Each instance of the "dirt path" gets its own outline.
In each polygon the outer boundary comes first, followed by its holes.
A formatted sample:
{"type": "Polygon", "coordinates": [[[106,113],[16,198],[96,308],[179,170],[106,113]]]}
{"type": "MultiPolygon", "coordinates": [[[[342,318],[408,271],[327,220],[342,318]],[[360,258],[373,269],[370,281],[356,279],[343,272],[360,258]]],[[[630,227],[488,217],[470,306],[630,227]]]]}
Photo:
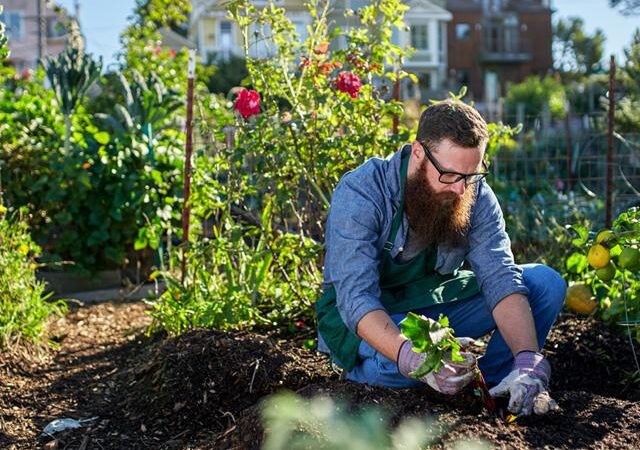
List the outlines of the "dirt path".
{"type": "MultiPolygon", "coordinates": [[[[144,329],[150,322],[150,318],[144,314],[145,306],[141,303],[128,303],[111,302],[72,309],[66,316],[56,321],[52,327],[52,337],[62,345],[58,351],[35,361],[19,361],[6,355],[0,357],[0,448],[17,449],[36,447],[51,440],[38,438],[45,425],[54,419],[68,417],[79,419],[88,418],[97,410],[108,411],[110,401],[116,388],[115,375],[140,351],[147,339],[142,334],[144,329]]],[[[108,414],[100,414],[95,426],[108,426],[110,419],[108,414]]],[[[101,448],[97,440],[91,448],[101,448]]],[[[52,444],[47,448],[56,448],[52,444]]]]}
{"type": "Polygon", "coordinates": [[[22,362],[14,355],[0,355],[0,449],[64,448],[69,449],[259,449],[262,438],[258,400],[285,387],[307,397],[326,394],[357,408],[369,405],[383,406],[395,423],[411,415],[436,417],[443,430],[434,444],[437,448],[450,448],[461,439],[483,439],[498,448],[640,448],[640,386],[628,384],[624,371],[634,368],[626,339],[591,319],[562,318],[555,328],[546,350],[554,369],[552,390],[563,411],[540,418],[525,418],[509,425],[485,412],[468,394],[453,398],[435,395],[431,390],[409,391],[374,388],[341,381],[328,367],[324,357],[304,349],[301,343],[308,334],[285,340],[253,333],[194,330],[177,338],[145,337],[144,328],[151,322],[142,303],[113,302],[76,308],[54,324],[53,333],[61,348],[40,361],[22,362]],[[80,419],[98,417],[89,426],[56,434],[56,439],[39,436],[46,423],[61,417],[80,419]]]}

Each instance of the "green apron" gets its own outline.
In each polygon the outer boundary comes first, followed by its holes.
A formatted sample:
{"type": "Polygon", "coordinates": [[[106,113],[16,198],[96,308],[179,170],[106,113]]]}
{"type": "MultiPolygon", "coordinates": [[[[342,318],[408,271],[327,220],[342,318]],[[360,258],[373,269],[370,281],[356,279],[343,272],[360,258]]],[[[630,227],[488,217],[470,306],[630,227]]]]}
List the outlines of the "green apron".
{"type": "MultiPolygon", "coordinates": [[[[399,208],[394,215],[391,230],[382,252],[379,284],[381,291],[381,303],[390,315],[419,309],[433,305],[470,298],[480,292],[473,271],[458,270],[451,274],[441,275],[434,270],[437,252],[435,247],[427,248],[406,263],[396,263],[389,255],[403,219],[404,189],[409,159],[409,155],[404,155],[402,159],[401,172],[401,199],[399,208]]],[[[358,349],[361,339],[347,328],[341,318],[337,308],[335,288],[332,286],[325,290],[315,305],[318,318],[318,329],[328,347],[335,362],[349,372],[356,365],[358,349]]]]}

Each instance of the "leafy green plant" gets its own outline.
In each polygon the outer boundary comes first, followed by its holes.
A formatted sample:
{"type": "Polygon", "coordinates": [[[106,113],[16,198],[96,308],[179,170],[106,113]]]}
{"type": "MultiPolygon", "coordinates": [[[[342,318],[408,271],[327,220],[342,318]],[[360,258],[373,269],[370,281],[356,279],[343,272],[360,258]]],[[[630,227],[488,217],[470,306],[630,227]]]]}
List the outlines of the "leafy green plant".
{"type": "Polygon", "coordinates": [[[215,225],[212,238],[201,239],[190,246],[187,256],[188,271],[183,284],[179,276],[167,271],[155,273],[153,277],[162,275],[167,284],[167,290],[158,298],[152,301],[152,315],[155,320],[153,327],[163,328],[173,334],[179,334],[193,327],[207,327],[219,329],[270,327],[292,323],[296,320],[311,318],[312,312],[310,299],[319,288],[320,274],[313,263],[319,254],[319,246],[312,241],[293,234],[270,229],[271,211],[269,206],[262,214],[260,227],[239,224],[229,214],[221,218],[219,224],[215,225]]]}
{"type": "Polygon", "coordinates": [[[23,217],[25,213],[21,211],[10,218],[6,217],[7,209],[4,205],[0,204],[0,349],[10,348],[22,343],[42,345],[46,334],[46,324],[52,316],[62,315],[66,310],[66,304],[61,301],[51,303],[46,300],[50,295],[44,295],[45,287],[44,282],[38,281],[35,275],[37,264],[34,260],[40,250],[30,237],[28,227],[23,217]]]}
{"type": "MultiPolygon", "coordinates": [[[[437,321],[409,312],[405,318],[400,323],[400,328],[403,335],[412,341],[413,346],[412,350],[418,353],[424,353],[425,359],[421,365],[409,375],[415,378],[420,378],[439,369],[446,363],[464,362],[465,358],[460,354],[460,342],[454,337],[453,329],[449,327],[449,319],[441,314],[437,321]]],[[[487,409],[492,412],[498,412],[495,401],[489,392],[488,387],[477,364],[473,368],[473,392],[484,404],[487,409]]],[[[505,418],[508,422],[516,419],[511,415],[505,418]]]]}
{"type": "Polygon", "coordinates": [[[72,46],[67,46],[64,51],[55,57],[46,57],[43,62],[47,77],[55,94],[56,100],[65,120],[65,134],[64,141],[65,153],[70,152],[71,126],[71,117],[82,100],[88,90],[99,77],[102,66],[102,60],[94,61],[90,55],[85,54],[83,50],[72,46]]]}
{"type": "Polygon", "coordinates": [[[453,334],[453,330],[449,326],[449,321],[447,317],[442,315],[435,321],[426,319],[410,311],[404,320],[400,322],[400,327],[403,335],[412,341],[413,345],[413,351],[423,353],[427,356],[422,365],[411,375],[418,378],[437,370],[448,361],[459,362],[465,361],[460,354],[460,344],[453,334]]]}

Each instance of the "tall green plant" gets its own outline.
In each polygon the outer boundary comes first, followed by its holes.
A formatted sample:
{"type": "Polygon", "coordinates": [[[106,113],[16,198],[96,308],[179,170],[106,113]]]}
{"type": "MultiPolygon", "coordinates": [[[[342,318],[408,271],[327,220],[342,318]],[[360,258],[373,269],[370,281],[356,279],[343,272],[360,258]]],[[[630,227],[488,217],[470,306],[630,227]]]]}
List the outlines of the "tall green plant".
{"type": "Polygon", "coordinates": [[[81,50],[72,46],[68,47],[56,57],[48,57],[43,62],[47,78],[56,95],[56,100],[65,120],[65,134],[64,143],[65,153],[70,152],[71,117],[88,90],[99,77],[102,67],[102,57],[96,63],[92,57],[81,50]]]}
{"type": "Polygon", "coordinates": [[[66,310],[66,305],[62,302],[51,303],[47,301],[48,295],[44,294],[45,287],[44,282],[38,281],[35,276],[35,270],[37,266],[34,259],[41,250],[31,239],[27,225],[21,213],[16,214],[11,218],[6,218],[7,208],[0,203],[0,349],[5,349],[24,343],[41,345],[46,335],[46,324],[51,316],[60,315],[66,310]]]}

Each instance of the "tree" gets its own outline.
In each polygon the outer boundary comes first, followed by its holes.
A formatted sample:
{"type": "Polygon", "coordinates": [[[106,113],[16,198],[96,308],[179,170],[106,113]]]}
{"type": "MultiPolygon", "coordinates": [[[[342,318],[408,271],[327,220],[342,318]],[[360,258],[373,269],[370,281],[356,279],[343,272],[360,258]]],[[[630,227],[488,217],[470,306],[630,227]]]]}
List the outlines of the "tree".
{"type": "Polygon", "coordinates": [[[619,101],[616,106],[616,130],[623,132],[636,132],[640,131],[640,29],[637,29],[629,47],[625,49],[626,63],[621,69],[622,87],[624,91],[624,95],[619,101]]]}
{"type": "Polygon", "coordinates": [[[576,76],[586,76],[603,71],[602,62],[604,50],[604,44],[606,37],[601,29],[597,29],[593,35],[586,33],[584,29],[584,23],[582,19],[577,17],[571,17],[566,20],[559,19],[554,28],[554,52],[556,55],[555,68],[564,74],[568,74],[576,76]]]}
{"type": "Polygon", "coordinates": [[[131,40],[146,40],[153,36],[161,28],[165,26],[169,27],[175,30],[180,30],[188,21],[188,17],[191,10],[191,1],[187,0],[136,0],[136,5],[132,17],[132,23],[129,27],[123,34],[124,43],[127,48],[127,42],[131,40]]]}
{"type": "Polygon", "coordinates": [[[622,15],[628,16],[633,15],[640,15],[640,0],[609,0],[609,3],[612,8],[620,8],[619,11],[622,15]]]}

